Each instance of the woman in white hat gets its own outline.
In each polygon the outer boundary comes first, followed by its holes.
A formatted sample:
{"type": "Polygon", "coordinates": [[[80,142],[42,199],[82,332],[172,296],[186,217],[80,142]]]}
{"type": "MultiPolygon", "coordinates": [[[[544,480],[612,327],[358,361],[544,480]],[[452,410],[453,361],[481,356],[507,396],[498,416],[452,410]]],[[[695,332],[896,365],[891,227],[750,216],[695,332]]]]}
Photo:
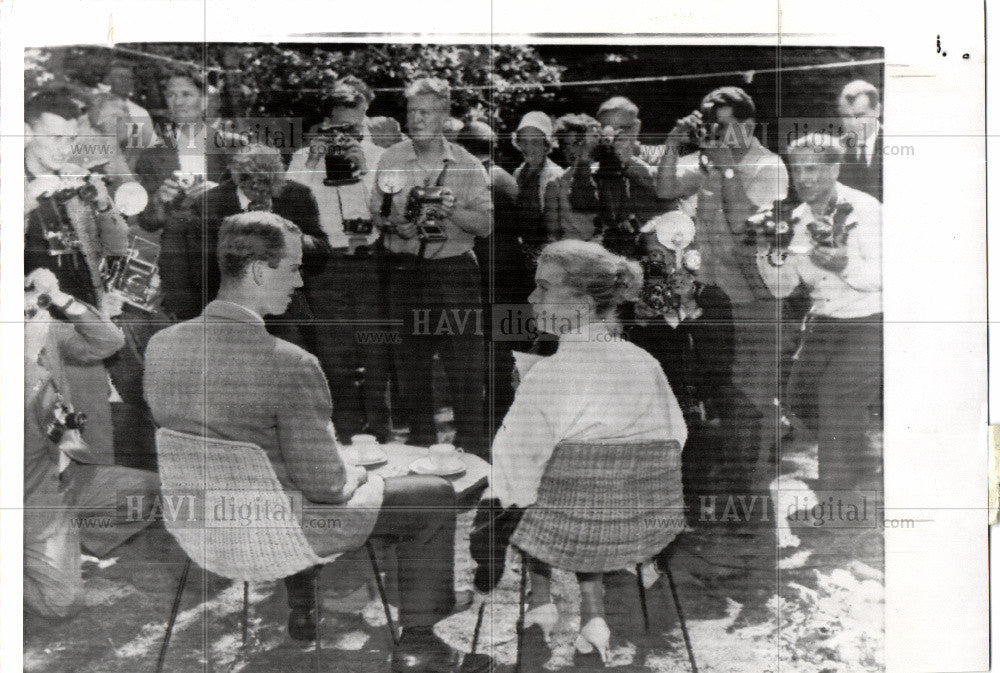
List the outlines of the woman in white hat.
{"type": "Polygon", "coordinates": [[[563,169],[548,157],[556,144],[552,120],[544,112],[530,111],[523,116],[511,141],[524,157],[524,161],[513,174],[518,186],[516,205],[521,232],[521,239],[529,251],[536,251],[548,241],[543,219],[546,188],[563,174],[563,169]]]}

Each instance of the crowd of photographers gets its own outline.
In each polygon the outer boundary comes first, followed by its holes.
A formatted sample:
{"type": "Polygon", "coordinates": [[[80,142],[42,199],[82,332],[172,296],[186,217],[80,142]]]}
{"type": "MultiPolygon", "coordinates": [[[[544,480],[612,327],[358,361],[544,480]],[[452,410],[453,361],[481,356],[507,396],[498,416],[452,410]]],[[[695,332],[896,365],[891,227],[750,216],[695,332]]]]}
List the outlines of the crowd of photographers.
{"type": "MultiPolygon", "coordinates": [[[[534,284],[533,260],[545,243],[562,239],[588,240],[641,262],[646,278],[641,298],[623,319],[625,336],[657,357],[693,429],[685,456],[703,459],[698,468],[748,480],[768,465],[785,417],[798,418],[815,433],[820,449],[820,487],[860,488],[877,469],[863,437],[881,399],[881,274],[880,261],[881,134],[879,92],[867,82],[850,82],[830,111],[844,126],[845,136],[810,135],[772,153],[755,137],[756,109],[746,91],[726,86],[707,93],[699,109],[678,120],[662,145],[643,144],[640,109],[625,97],[612,96],[597,109],[552,117],[536,110],[522,116],[511,139],[524,160],[511,175],[496,162],[497,135],[486,121],[453,119],[448,84],[424,78],[406,87],[406,124],[367,115],[373,92],[354,76],[334,84],[323,119],[290,156],[257,142],[220,154],[211,142],[227,133],[205,116],[212,91],[196,73],[171,74],[164,83],[168,122],[136,148],[99,162],[77,156],[81,138],[108,136],[122,147],[153,124],[132,100],[128,69],[117,64],[109,73],[110,91],[46,90],[26,101],[25,213],[26,322],[46,319],[60,329],[29,332],[26,354],[26,452],[34,467],[26,472],[26,501],[46,508],[50,519],[73,507],[74,465],[94,463],[122,469],[123,446],[151,432],[152,423],[140,390],[144,345],[158,328],[199,314],[220,287],[214,246],[222,219],[242,211],[268,210],[294,222],[303,233],[303,283],[284,315],[267,317],[267,329],[316,355],[329,384],[338,439],[366,432],[385,442],[405,426],[408,444],[429,445],[439,441],[438,409],[451,406],[457,446],[488,459],[490,440],[513,396],[513,350],[550,354],[559,342],[531,330],[501,333],[497,307],[524,305],[534,284]],[[127,428],[113,423],[111,401],[129,409],[127,428]],[[90,421],[81,437],[75,420],[83,410],[90,421]],[[711,437],[728,436],[723,449],[711,437]]],[[[78,538],[67,535],[56,552],[44,533],[33,548],[40,583],[32,606],[46,615],[65,614],[44,597],[76,595],[78,538]]],[[[123,473],[120,488],[155,490],[155,479],[140,471],[123,473]]],[[[90,551],[107,553],[107,541],[90,551]]]]}

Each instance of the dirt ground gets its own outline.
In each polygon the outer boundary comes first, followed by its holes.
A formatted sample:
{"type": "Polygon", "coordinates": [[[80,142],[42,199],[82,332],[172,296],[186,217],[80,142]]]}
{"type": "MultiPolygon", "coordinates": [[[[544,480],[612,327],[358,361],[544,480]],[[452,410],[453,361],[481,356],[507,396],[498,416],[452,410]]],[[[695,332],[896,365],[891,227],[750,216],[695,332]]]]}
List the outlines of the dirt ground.
{"type": "MultiPolygon", "coordinates": [[[[883,560],[882,531],[876,526],[842,528],[801,524],[790,529],[800,546],[778,548],[773,508],[726,520],[721,504],[675,541],[670,566],[699,672],[708,673],[762,673],[776,670],[815,673],[875,671],[882,670],[883,560]]],[[[287,614],[283,582],[250,585],[250,636],[246,647],[240,646],[241,585],[192,569],[164,667],[169,672],[218,671],[257,673],[294,670],[372,673],[387,671],[391,643],[367,558],[353,553],[325,568],[321,579],[323,612],[321,653],[290,640],[285,629],[287,614]]],[[[24,669],[30,673],[130,673],[153,670],[185,556],[167,532],[157,525],[100,560],[85,557],[86,607],[76,618],[54,623],[25,614],[24,669]]],[[[650,633],[644,633],[635,575],[625,572],[608,575],[605,584],[615,669],[623,671],[691,671],[678,614],[666,576],[649,575],[650,633]]],[[[514,670],[519,561],[511,557],[503,581],[490,596],[474,595],[473,605],[438,624],[437,632],[445,641],[466,652],[470,647],[479,604],[487,603],[477,651],[492,655],[504,673],[514,670]]],[[[525,671],[583,670],[574,659],[573,641],[579,626],[576,578],[556,571],[553,589],[561,618],[550,644],[527,641],[523,653],[525,671]]],[[[456,590],[469,590],[472,569],[467,540],[472,512],[461,515],[456,550],[456,590]]],[[[816,468],[807,446],[789,446],[783,452],[782,475],[801,476],[816,468]]],[[[391,557],[382,559],[391,601],[394,593],[391,557]]]]}

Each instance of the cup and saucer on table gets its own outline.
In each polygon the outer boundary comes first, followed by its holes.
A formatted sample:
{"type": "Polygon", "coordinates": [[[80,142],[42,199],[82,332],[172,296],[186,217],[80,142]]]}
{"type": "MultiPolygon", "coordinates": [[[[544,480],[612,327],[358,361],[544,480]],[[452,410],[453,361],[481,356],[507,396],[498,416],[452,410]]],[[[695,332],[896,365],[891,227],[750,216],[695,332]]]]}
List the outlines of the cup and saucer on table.
{"type": "Polygon", "coordinates": [[[410,471],[415,474],[448,477],[458,476],[466,472],[466,466],[463,459],[463,450],[450,444],[434,444],[429,449],[427,455],[414,461],[409,467],[410,471]]]}
{"type": "Polygon", "coordinates": [[[351,445],[344,450],[345,458],[354,465],[367,468],[384,464],[388,461],[388,456],[378,442],[376,437],[372,435],[352,435],[351,440],[351,445]]]}

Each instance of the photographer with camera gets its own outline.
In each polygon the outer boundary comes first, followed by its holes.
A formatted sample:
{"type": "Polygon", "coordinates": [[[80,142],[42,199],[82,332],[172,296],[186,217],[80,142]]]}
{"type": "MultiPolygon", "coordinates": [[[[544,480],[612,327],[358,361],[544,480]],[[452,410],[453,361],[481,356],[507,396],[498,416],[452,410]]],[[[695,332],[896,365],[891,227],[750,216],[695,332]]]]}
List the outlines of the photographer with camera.
{"type": "Polygon", "coordinates": [[[24,371],[24,600],[27,610],[47,618],[65,618],[79,607],[84,585],[80,571],[81,542],[88,553],[101,557],[150,524],[147,512],[128,520],[116,520],[113,525],[86,525],[83,519],[97,516],[102,524],[118,503],[122,494],[145,495],[145,503],[151,503],[160,486],[157,474],[119,466],[95,464],[89,444],[88,419],[77,403],[78,392],[69,385],[68,366],[101,365],[101,361],[119,350],[125,341],[122,332],[102,313],[62,291],[54,274],[46,268],[36,268],[26,276],[24,302],[25,330],[24,371]]]}
{"type": "Polygon", "coordinates": [[[794,360],[784,400],[797,416],[816,431],[819,448],[819,489],[828,490],[870,486],[882,462],[866,445],[872,410],[881,403],[882,355],[881,204],[871,195],[839,183],[838,178],[844,150],[840,139],[826,134],[809,134],[790,143],[788,151],[793,186],[801,202],[790,214],[791,235],[784,264],[775,264],[774,256],[762,243],[756,260],[761,276],[775,297],[785,297],[804,285],[813,303],[805,322],[802,342],[794,360]]]}
{"type": "Polygon", "coordinates": [[[380,161],[370,204],[389,265],[388,289],[390,318],[404,321],[402,340],[395,352],[404,414],[409,418],[411,429],[410,444],[436,443],[432,386],[432,357],[437,353],[449,378],[456,429],[455,444],[482,457],[489,454],[483,416],[484,384],[484,356],[480,272],[472,249],[476,238],[490,235],[492,226],[489,178],[481,162],[460,146],[448,142],[442,134],[450,109],[450,90],[446,82],[436,79],[419,79],[406,89],[408,129],[411,138],[388,149],[380,161]]]}
{"type": "Polygon", "coordinates": [[[546,196],[546,227],[550,236],[600,241],[608,248],[631,257],[637,255],[638,229],[652,218],[670,209],[671,203],[656,196],[655,170],[637,156],[638,137],[641,127],[638,106],[621,96],[608,99],[599,108],[596,120],[584,115],[567,115],[558,120],[556,134],[570,165],[546,196]]]}
{"type": "Polygon", "coordinates": [[[788,182],[787,171],[779,156],[766,149],[754,136],[756,108],[752,100],[743,90],[736,87],[720,87],[704,97],[700,109],[677,121],[667,138],[657,174],[657,190],[660,197],[683,199],[682,208],[695,220],[697,244],[705,257],[704,275],[720,285],[737,304],[745,304],[767,296],[754,269],[752,248],[743,245],[744,225],[750,216],[786,195],[788,182]],[[682,149],[691,146],[696,148],[694,152],[680,156],[682,149]]]}
{"type": "Polygon", "coordinates": [[[782,352],[775,323],[780,319],[779,305],[767,291],[758,274],[754,258],[755,247],[745,242],[747,218],[785,196],[788,183],[787,171],[779,156],[766,149],[754,136],[756,109],[752,99],[739,87],[720,87],[705,96],[699,109],[677,121],[667,138],[658,171],[657,187],[660,197],[681,199],[681,207],[695,222],[695,242],[703,257],[703,266],[699,275],[706,282],[718,285],[732,300],[735,332],[734,384],[744,393],[764,421],[759,428],[748,427],[749,441],[759,444],[763,457],[773,444],[773,436],[762,431],[773,426],[774,400],[778,395],[773,364],[782,352]],[[694,152],[679,156],[686,147],[695,147],[694,152]]]}
{"type": "Polygon", "coordinates": [[[389,351],[386,343],[359,343],[358,333],[384,317],[380,279],[372,246],[377,236],[368,202],[375,188],[375,169],[385,150],[375,144],[366,124],[367,99],[356,87],[337,82],[329,96],[330,113],[311,135],[309,145],[294,152],[288,167],[288,176],[309,187],[319,206],[319,223],[332,248],[330,261],[322,271],[311,278],[305,289],[308,302],[317,322],[315,351],[334,395],[333,420],[339,436],[346,441],[351,435],[367,432],[385,441],[390,433],[389,410],[385,399],[389,378],[389,351]],[[357,387],[359,372],[363,367],[363,379],[360,394],[357,387]]]}
{"type": "Polygon", "coordinates": [[[137,159],[134,171],[142,185],[150,195],[149,205],[139,216],[138,223],[149,232],[158,232],[170,224],[180,210],[194,204],[200,205],[199,199],[220,183],[226,171],[226,153],[217,149],[233,146],[227,135],[212,126],[209,115],[217,99],[217,91],[206,83],[202,74],[191,71],[170,74],[163,84],[163,95],[168,106],[169,121],[159,132],[163,144],[144,148],[137,159]]]}
{"type": "Polygon", "coordinates": [[[566,160],[569,165],[564,171],[545,191],[544,223],[549,240],[571,239],[588,241],[593,237],[595,230],[595,215],[598,207],[596,185],[593,180],[591,153],[598,140],[600,123],[586,114],[566,114],[556,121],[554,134],[566,160]]]}
{"type": "MultiPolygon", "coordinates": [[[[304,258],[303,273],[309,279],[327,263],[329,245],[320,227],[317,203],[306,186],[288,178],[278,149],[266,145],[250,143],[234,151],[227,162],[231,178],[206,194],[200,208],[186,210],[175,218],[163,233],[160,269],[164,292],[164,306],[178,321],[196,317],[218,292],[221,278],[216,259],[218,236],[222,221],[230,215],[248,211],[273,212],[295,223],[302,230],[304,258]]],[[[267,325],[271,333],[308,349],[312,346],[311,314],[304,294],[297,291],[287,313],[269,318],[267,325]]]]}
{"type": "MultiPolygon", "coordinates": [[[[24,267],[27,272],[42,267],[52,272],[65,292],[78,300],[97,307],[108,319],[121,314],[122,302],[116,295],[105,291],[106,271],[118,264],[127,251],[128,225],[116,208],[103,177],[73,163],[81,109],[65,92],[47,91],[35,95],[25,104],[25,212],[24,267]]],[[[103,362],[95,361],[67,366],[68,379],[74,388],[77,407],[90,417],[89,437],[93,462],[114,464],[114,442],[108,369],[103,362]]]]}

